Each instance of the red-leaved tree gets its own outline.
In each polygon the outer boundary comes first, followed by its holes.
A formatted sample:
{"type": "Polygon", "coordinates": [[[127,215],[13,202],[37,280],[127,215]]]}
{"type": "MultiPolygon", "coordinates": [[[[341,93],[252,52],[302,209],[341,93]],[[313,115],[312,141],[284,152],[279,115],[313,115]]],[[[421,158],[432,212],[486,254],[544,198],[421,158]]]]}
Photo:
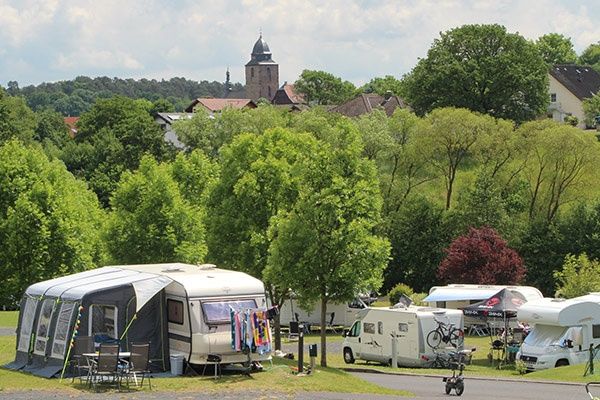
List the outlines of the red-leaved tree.
{"type": "Polygon", "coordinates": [[[522,281],[526,272],[523,262],[517,252],[507,246],[507,242],[493,229],[488,227],[470,228],[468,233],[455,239],[445,251],[447,255],[444,260],[440,263],[437,274],[439,279],[445,283],[501,284],[515,284],[522,281]]]}

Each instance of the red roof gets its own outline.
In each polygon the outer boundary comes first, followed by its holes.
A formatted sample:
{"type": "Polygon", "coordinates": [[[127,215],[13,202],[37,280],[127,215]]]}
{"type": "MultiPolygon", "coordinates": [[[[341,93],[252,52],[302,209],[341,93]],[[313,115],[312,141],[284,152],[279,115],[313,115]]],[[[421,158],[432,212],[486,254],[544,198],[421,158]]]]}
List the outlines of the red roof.
{"type": "Polygon", "coordinates": [[[295,92],[293,84],[284,83],[276,92],[271,103],[276,104],[304,104],[305,102],[304,98],[302,95],[295,92]]]}
{"type": "Polygon", "coordinates": [[[71,138],[75,137],[77,133],[77,129],[76,125],[77,121],[78,123],[79,117],[64,117],[64,123],[68,125],[69,129],[69,135],[71,138]]]}
{"type": "Polygon", "coordinates": [[[193,101],[191,105],[186,108],[185,112],[192,112],[200,105],[207,109],[210,112],[219,112],[225,108],[229,107],[237,109],[247,108],[256,108],[256,104],[250,99],[216,98],[198,98],[193,101]]]}

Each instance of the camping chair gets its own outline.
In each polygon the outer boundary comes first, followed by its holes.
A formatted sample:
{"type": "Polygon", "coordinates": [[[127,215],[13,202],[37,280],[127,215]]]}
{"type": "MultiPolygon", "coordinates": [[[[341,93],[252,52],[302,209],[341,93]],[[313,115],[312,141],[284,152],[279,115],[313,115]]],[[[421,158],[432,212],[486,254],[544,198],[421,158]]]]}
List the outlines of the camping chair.
{"type": "Polygon", "coordinates": [[[333,326],[333,322],[335,318],[335,312],[332,312],[330,318],[330,319],[327,324],[327,327],[329,330],[330,328],[333,333],[337,334],[337,332],[334,325],[333,326]]]}
{"type": "Polygon", "coordinates": [[[76,336],[74,342],[74,346],[71,352],[70,362],[69,363],[72,376],[72,382],[74,382],[75,376],[75,368],[77,368],[77,375],[82,383],[85,376],[86,381],[89,381],[91,367],[87,359],[83,354],[86,353],[94,353],[94,342],[92,336],[76,336]],[[81,374],[85,371],[85,375],[81,374]]]}
{"type": "Polygon", "coordinates": [[[129,387],[130,378],[133,378],[137,387],[138,385],[138,376],[141,376],[141,381],[138,387],[143,387],[145,377],[147,377],[149,388],[152,389],[151,382],[150,368],[149,349],[150,343],[140,343],[136,344],[132,343],[130,347],[131,353],[129,360],[125,365],[123,372],[123,375],[126,379],[128,389],[129,387]]]}
{"type": "Polygon", "coordinates": [[[100,344],[98,359],[92,362],[91,379],[91,383],[95,390],[99,381],[104,382],[108,381],[108,382],[116,384],[118,390],[120,390],[121,372],[119,368],[119,346],[112,344],[100,344]]]}

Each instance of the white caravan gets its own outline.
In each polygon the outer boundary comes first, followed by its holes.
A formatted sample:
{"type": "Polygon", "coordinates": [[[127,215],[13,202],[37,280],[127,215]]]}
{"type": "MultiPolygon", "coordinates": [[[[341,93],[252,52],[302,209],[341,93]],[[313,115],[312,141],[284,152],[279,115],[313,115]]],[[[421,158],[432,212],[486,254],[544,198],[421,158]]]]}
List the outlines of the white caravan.
{"type": "Polygon", "coordinates": [[[230,306],[236,309],[259,308],[266,309],[266,301],[264,285],[261,281],[242,272],[220,269],[211,264],[195,265],[176,263],[166,264],[118,266],[119,268],[163,275],[174,281],[165,287],[166,311],[170,355],[182,355],[188,363],[195,364],[207,364],[208,354],[218,354],[222,359],[222,363],[242,363],[250,361],[265,361],[271,358],[271,353],[260,354],[252,352],[248,355],[232,350],[230,306]]]}
{"type": "Polygon", "coordinates": [[[438,327],[438,320],[461,329],[463,328],[463,312],[455,310],[425,307],[411,305],[405,308],[367,308],[359,312],[357,319],[345,336],[343,344],[343,355],[346,363],[353,363],[355,359],[391,364],[392,356],[392,335],[397,336],[397,360],[399,366],[415,367],[424,366],[435,357],[435,351],[427,342],[427,335],[438,327]]]}
{"type": "MultiPolygon", "coordinates": [[[[369,306],[362,298],[356,297],[353,301],[345,303],[327,303],[327,310],[326,321],[327,325],[349,327],[356,320],[357,312],[369,306]]],[[[280,310],[280,320],[282,326],[288,326],[290,321],[297,321],[303,323],[307,323],[310,325],[321,325],[321,319],[320,302],[316,303],[311,310],[307,311],[301,308],[296,300],[293,298],[285,301],[280,310]]]]}
{"type": "Polygon", "coordinates": [[[525,339],[516,357],[524,362],[528,370],[539,370],[574,364],[585,363],[589,358],[589,347],[600,344],[600,293],[594,293],[571,299],[558,299],[546,298],[526,303],[518,310],[517,315],[518,320],[532,325],[532,329],[525,339]]]}
{"type": "MultiPolygon", "coordinates": [[[[428,306],[453,309],[461,309],[479,301],[487,299],[503,289],[507,289],[514,293],[520,294],[527,302],[543,298],[542,294],[537,288],[529,286],[491,285],[464,284],[452,284],[445,286],[435,286],[430,289],[428,295],[423,301],[428,303],[428,306]]],[[[480,324],[482,321],[471,317],[465,317],[465,326],[469,326],[473,324],[480,324]]]]}

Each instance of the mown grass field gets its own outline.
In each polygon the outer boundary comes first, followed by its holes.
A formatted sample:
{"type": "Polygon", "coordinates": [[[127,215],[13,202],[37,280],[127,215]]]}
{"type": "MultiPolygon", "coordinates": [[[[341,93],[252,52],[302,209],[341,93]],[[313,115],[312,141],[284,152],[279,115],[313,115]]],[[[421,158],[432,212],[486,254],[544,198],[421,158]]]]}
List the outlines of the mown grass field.
{"type": "MultiPolygon", "coordinates": [[[[152,378],[153,391],[175,391],[216,392],[225,390],[229,392],[242,391],[264,392],[269,394],[278,393],[291,393],[307,391],[325,391],[349,393],[385,394],[400,396],[408,396],[408,392],[387,389],[364,381],[336,368],[319,368],[312,374],[305,376],[298,376],[295,372],[296,361],[274,358],[272,367],[269,363],[264,363],[265,371],[252,373],[250,377],[240,374],[224,374],[222,378],[214,380],[212,376],[202,377],[186,377],[152,378]]],[[[77,382],[72,384],[70,379],[66,379],[61,382],[57,379],[44,379],[26,373],[11,371],[0,367],[0,391],[46,390],[55,392],[60,391],[66,395],[89,389],[77,382]]],[[[0,336],[0,366],[14,360],[15,350],[15,336],[0,336]]],[[[7,315],[0,311],[0,327],[8,321],[14,321],[12,325],[4,325],[3,327],[16,327],[16,318],[12,315],[7,315]]]]}
{"type": "MultiPolygon", "coordinates": [[[[532,380],[545,380],[567,382],[587,382],[595,380],[600,381],[600,362],[597,368],[596,375],[584,377],[585,364],[550,369],[543,371],[521,374],[516,370],[514,364],[503,365],[499,370],[497,367],[498,363],[491,364],[488,359],[488,355],[490,347],[490,337],[471,337],[467,336],[465,340],[465,348],[476,348],[472,358],[472,363],[467,366],[464,373],[469,376],[532,380]]],[[[345,364],[341,352],[337,353],[328,352],[327,358],[329,367],[349,369],[370,369],[392,373],[408,373],[447,376],[449,370],[439,369],[413,368],[394,368],[384,365],[357,360],[354,364],[345,364]]],[[[314,333],[304,337],[305,345],[316,343],[320,346],[320,337],[314,333]]],[[[343,341],[343,337],[339,335],[329,335],[328,343],[343,341]]],[[[304,356],[306,361],[308,358],[308,349],[304,356]]]]}

